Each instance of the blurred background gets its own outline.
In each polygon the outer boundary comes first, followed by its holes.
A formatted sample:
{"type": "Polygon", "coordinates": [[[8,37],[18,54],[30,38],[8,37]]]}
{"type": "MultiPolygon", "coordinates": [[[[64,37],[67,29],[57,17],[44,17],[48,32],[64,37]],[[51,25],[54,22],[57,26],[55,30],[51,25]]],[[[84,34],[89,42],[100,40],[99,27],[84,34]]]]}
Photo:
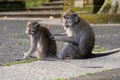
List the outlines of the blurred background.
{"type": "Polygon", "coordinates": [[[119,23],[120,21],[120,17],[119,19],[120,13],[120,0],[0,0],[0,17],[35,17],[52,18],[61,18],[62,14],[68,9],[71,8],[82,17],[88,21],[88,22],[93,23],[119,23]]]}

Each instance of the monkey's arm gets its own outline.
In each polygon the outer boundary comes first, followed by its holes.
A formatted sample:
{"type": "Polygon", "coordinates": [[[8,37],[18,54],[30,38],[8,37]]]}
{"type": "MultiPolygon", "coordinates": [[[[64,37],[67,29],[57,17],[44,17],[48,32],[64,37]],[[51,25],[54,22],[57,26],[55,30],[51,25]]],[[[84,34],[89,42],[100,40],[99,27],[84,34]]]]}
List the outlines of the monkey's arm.
{"type": "Polygon", "coordinates": [[[54,34],[50,35],[50,39],[55,40],[54,38],[57,37],[62,37],[67,35],[64,33],[57,33],[59,34],[54,34]]]}
{"type": "Polygon", "coordinates": [[[80,40],[74,37],[70,37],[64,36],[65,37],[55,36],[54,39],[58,41],[63,41],[75,44],[78,44],[79,41],[80,40]]]}
{"type": "Polygon", "coordinates": [[[61,33],[57,34],[52,34],[52,36],[66,36],[66,34],[64,33],[61,33]]]}
{"type": "Polygon", "coordinates": [[[32,37],[30,38],[31,42],[31,45],[29,50],[25,53],[24,54],[23,60],[24,59],[25,59],[29,56],[36,50],[37,46],[37,39],[36,39],[32,37]]]}

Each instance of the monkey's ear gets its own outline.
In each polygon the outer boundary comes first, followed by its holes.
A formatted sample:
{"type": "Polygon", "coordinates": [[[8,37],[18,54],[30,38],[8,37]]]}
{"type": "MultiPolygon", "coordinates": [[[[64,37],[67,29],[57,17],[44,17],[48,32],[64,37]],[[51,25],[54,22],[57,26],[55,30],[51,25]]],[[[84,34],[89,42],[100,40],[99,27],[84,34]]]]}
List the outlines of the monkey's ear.
{"type": "Polygon", "coordinates": [[[70,7],[63,15],[63,17],[70,16],[74,14],[74,12],[70,7]]]}
{"type": "Polygon", "coordinates": [[[73,19],[73,23],[75,24],[79,23],[80,19],[80,18],[75,12],[72,17],[73,19]]]}
{"type": "Polygon", "coordinates": [[[34,27],[35,25],[35,28],[39,28],[40,26],[40,24],[39,23],[35,23],[34,27]]]}

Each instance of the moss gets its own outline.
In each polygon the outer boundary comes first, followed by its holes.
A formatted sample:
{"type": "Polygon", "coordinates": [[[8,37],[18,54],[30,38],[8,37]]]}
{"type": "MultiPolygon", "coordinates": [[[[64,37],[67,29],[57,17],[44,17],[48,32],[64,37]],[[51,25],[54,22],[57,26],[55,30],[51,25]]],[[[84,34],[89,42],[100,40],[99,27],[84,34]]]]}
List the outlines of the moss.
{"type": "MultiPolygon", "coordinates": [[[[85,12],[92,13],[93,9],[93,7],[92,9],[93,5],[87,5],[83,8],[77,7],[72,7],[71,6],[72,10],[76,12],[81,12],[81,13],[85,11],[85,12]]],[[[64,7],[64,11],[65,11],[71,7],[66,6],[64,7]]]]}
{"type": "Polygon", "coordinates": [[[84,19],[89,23],[95,23],[93,24],[104,23],[120,23],[120,17],[119,19],[120,15],[120,14],[79,14],[80,17],[84,19]]]}
{"type": "Polygon", "coordinates": [[[102,52],[108,50],[106,49],[105,48],[98,45],[95,45],[93,51],[94,52],[102,52]]]}
{"type": "Polygon", "coordinates": [[[34,58],[30,59],[29,59],[21,61],[9,62],[4,64],[4,66],[9,66],[17,64],[29,63],[35,61],[40,60],[35,58],[33,59],[34,58]]]}
{"type": "Polygon", "coordinates": [[[86,75],[93,75],[93,73],[86,73],[86,75]]]}
{"type": "Polygon", "coordinates": [[[21,41],[17,43],[19,44],[17,45],[23,46],[24,44],[25,43],[21,41]]]}
{"type": "Polygon", "coordinates": [[[57,78],[54,80],[66,80],[63,78],[57,78]]]}
{"type": "Polygon", "coordinates": [[[81,77],[86,76],[84,74],[80,74],[79,77],[81,77]]]}
{"type": "Polygon", "coordinates": [[[106,4],[106,5],[103,10],[104,13],[108,13],[111,7],[111,4],[106,4]]]}

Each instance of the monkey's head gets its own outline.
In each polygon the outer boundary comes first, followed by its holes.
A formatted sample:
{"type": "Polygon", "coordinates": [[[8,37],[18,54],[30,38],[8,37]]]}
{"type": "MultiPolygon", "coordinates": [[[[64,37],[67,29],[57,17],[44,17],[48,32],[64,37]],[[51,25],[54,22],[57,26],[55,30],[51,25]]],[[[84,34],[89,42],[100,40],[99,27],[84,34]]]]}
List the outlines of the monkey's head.
{"type": "Polygon", "coordinates": [[[33,35],[39,32],[40,26],[40,24],[38,22],[34,21],[30,21],[28,22],[27,23],[26,30],[26,34],[29,35],[33,35]]]}
{"type": "Polygon", "coordinates": [[[71,27],[76,24],[79,23],[80,19],[80,18],[75,12],[70,9],[69,9],[64,13],[63,18],[63,24],[65,29],[69,27],[71,27]]]}

